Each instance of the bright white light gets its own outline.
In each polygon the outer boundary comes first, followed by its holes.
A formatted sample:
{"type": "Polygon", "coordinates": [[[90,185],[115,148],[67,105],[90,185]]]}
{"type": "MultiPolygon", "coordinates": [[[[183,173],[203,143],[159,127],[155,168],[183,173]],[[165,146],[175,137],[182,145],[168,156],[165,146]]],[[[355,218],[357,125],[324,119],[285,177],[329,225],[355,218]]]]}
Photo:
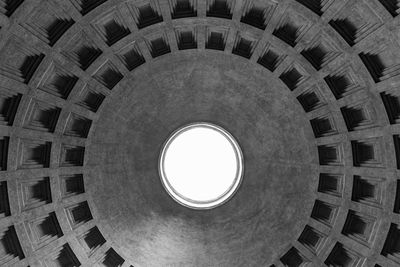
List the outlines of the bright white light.
{"type": "Polygon", "coordinates": [[[220,127],[207,123],[196,123],[184,127],[175,132],[167,141],[162,150],[159,164],[161,180],[170,195],[177,201],[185,206],[197,209],[210,209],[222,204],[235,192],[241,181],[243,169],[243,162],[241,150],[236,142],[230,134],[220,127]]]}

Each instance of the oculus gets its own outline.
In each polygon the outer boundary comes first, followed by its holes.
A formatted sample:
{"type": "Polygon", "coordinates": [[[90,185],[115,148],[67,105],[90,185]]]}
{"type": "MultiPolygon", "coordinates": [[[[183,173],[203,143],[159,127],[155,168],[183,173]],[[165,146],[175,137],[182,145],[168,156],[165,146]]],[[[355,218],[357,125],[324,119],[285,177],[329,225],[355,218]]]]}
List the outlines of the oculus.
{"type": "Polygon", "coordinates": [[[176,130],[165,142],[160,154],[159,161],[159,170],[161,182],[168,193],[176,202],[189,208],[196,209],[211,209],[221,205],[228,201],[234,194],[237,190],[241,182],[243,174],[243,155],[238,143],[231,134],[224,129],[216,125],[209,123],[200,122],[187,125],[176,130]]]}

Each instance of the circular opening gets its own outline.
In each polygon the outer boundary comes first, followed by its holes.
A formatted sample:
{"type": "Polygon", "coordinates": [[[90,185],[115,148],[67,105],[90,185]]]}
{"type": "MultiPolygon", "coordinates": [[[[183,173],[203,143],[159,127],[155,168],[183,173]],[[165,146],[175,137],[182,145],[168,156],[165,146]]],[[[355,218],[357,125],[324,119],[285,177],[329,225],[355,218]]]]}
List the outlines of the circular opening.
{"type": "Polygon", "coordinates": [[[199,209],[210,209],[218,206],[226,202],[236,191],[241,182],[243,170],[243,157],[239,146],[231,134],[222,128],[218,126],[208,123],[195,123],[183,127],[174,132],[167,140],[161,152],[159,164],[160,177],[164,186],[171,197],[179,203],[190,208],[199,209]]]}

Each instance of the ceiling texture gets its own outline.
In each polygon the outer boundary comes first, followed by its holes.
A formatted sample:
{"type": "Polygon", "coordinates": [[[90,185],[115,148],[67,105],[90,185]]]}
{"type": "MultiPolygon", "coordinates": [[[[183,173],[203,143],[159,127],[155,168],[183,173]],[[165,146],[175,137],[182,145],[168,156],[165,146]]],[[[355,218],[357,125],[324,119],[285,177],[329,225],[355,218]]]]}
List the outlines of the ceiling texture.
{"type": "Polygon", "coordinates": [[[400,0],[43,0],[0,0],[0,266],[37,266],[48,267],[103,266],[107,267],[176,266],[290,266],[395,267],[400,263],[400,0]],[[228,130],[240,144],[244,157],[244,177],[239,189],[229,202],[212,210],[193,210],[177,204],[162,187],[158,172],[158,159],[163,143],[178,128],[193,122],[211,122],[228,130]]]}

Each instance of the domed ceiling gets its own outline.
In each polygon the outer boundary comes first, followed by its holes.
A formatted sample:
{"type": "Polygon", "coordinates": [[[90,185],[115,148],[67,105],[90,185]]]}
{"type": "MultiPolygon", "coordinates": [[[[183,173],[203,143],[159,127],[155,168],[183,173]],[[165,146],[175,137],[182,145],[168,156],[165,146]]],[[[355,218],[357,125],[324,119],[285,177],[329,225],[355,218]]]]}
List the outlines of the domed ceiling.
{"type": "Polygon", "coordinates": [[[400,266],[400,15],[400,1],[394,0],[50,0],[0,0],[0,266],[89,266],[122,267],[137,266],[306,266],[383,267],[400,266]],[[158,163],[163,144],[176,129],[195,122],[207,122],[221,126],[232,134],[241,147],[244,159],[243,180],[235,195],[225,204],[210,210],[193,210],[179,204],[170,197],[160,181],[158,163]]]}

